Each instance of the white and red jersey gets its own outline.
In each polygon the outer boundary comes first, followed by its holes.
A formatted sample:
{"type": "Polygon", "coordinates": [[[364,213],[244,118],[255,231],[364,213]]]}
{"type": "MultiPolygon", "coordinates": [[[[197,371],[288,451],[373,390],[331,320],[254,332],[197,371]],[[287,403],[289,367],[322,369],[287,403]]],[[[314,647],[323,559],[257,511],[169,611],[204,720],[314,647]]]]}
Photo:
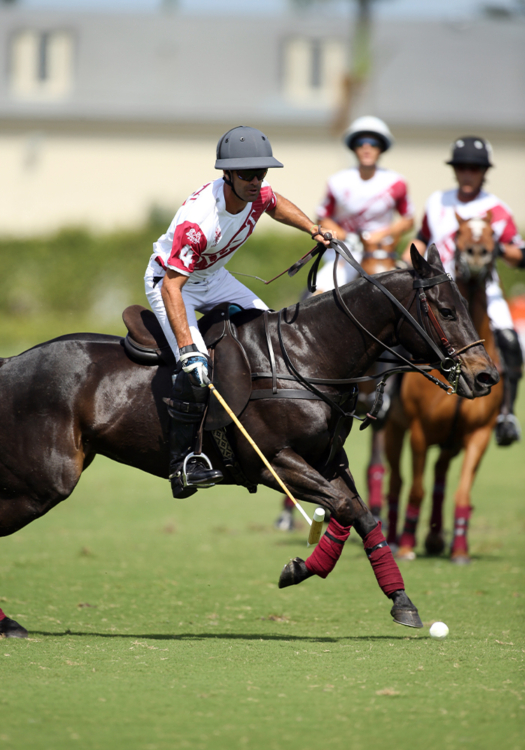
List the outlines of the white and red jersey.
{"type": "Polygon", "coordinates": [[[340,171],[329,178],[325,198],[317,210],[318,219],[330,218],[342,227],[348,233],[359,233],[365,231],[376,231],[392,224],[395,210],[403,217],[412,217],[414,213],[413,205],[408,195],[407,183],[401,175],[391,170],[377,168],[373,177],[367,180],[362,180],[358,167],[340,171]]]}
{"type": "Polygon", "coordinates": [[[456,188],[448,191],[437,191],[430,196],[426,205],[422,225],[417,237],[427,244],[435,243],[443,263],[449,266],[454,259],[455,251],[455,236],[459,228],[455,213],[463,219],[482,218],[491,210],[491,224],[495,238],[502,243],[519,243],[521,240],[509,207],[495,196],[483,191],[474,199],[465,203],[458,200],[458,192],[456,188]]]}
{"type": "Polygon", "coordinates": [[[199,281],[209,277],[223,267],[250,236],[263,212],[271,210],[276,207],[276,197],[268,183],[264,180],[259,196],[255,202],[247,204],[244,210],[237,214],[231,214],[226,209],[224,194],[224,182],[222,177],[205,185],[191,195],[178,210],[167,231],[154,244],[146,275],[163,276],[168,268],[186,276],[191,276],[192,280],[199,281]]]}

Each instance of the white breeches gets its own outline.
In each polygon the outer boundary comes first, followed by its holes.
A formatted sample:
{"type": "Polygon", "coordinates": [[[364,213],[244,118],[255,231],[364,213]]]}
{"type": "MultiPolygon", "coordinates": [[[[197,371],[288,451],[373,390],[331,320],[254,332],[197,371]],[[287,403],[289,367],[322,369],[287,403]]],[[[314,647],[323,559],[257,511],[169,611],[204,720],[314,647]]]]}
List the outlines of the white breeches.
{"type": "MultiPolygon", "coordinates": [[[[207,279],[199,282],[192,282],[191,278],[182,288],[182,295],[185,306],[189,326],[193,341],[200,351],[207,354],[207,349],[197,324],[196,312],[207,313],[217,305],[224,302],[236,303],[245,309],[255,308],[263,310],[268,309],[267,305],[250,290],[230,274],[225,268],[221,268],[207,279]]],[[[150,305],[157,318],[168,341],[177,361],[179,360],[179,352],[175,336],[169,323],[161,293],[163,278],[154,287],[154,277],[147,274],[145,278],[145,291],[150,305]]]]}
{"type": "MultiPolygon", "coordinates": [[[[513,329],[514,325],[507,302],[504,298],[497,272],[493,269],[492,276],[486,283],[487,307],[487,311],[493,330],[513,329]]],[[[453,258],[444,263],[445,271],[455,278],[455,260],[453,258]]]]}

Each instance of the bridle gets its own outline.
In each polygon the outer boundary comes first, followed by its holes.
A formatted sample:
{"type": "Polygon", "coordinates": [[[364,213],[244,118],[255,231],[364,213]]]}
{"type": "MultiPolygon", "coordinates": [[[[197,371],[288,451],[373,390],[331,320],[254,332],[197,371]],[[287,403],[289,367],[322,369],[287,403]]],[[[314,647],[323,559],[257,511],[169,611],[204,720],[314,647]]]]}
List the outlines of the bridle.
{"type": "MultiPolygon", "coordinates": [[[[430,306],[425,290],[442,283],[452,283],[452,278],[448,273],[439,274],[429,279],[414,278],[413,285],[417,302],[419,323],[412,315],[387,288],[375,278],[364,271],[343,242],[331,238],[330,246],[356,270],[358,274],[379,289],[400,311],[403,317],[401,324],[405,321],[413,327],[436,355],[437,362],[429,365],[418,365],[381,341],[364,326],[347,306],[341,294],[337,279],[337,263],[334,263],[334,290],[339,306],[359,329],[395,357],[391,362],[405,362],[404,366],[398,366],[379,375],[347,379],[338,381],[306,378],[301,375],[292,363],[284,345],[281,328],[281,314],[278,315],[278,328],[279,340],[284,360],[290,372],[308,388],[316,393],[327,402],[332,402],[329,397],[316,389],[311,383],[332,385],[357,383],[381,377],[376,387],[376,396],[374,404],[360,428],[363,429],[374,420],[381,407],[386,380],[393,374],[410,371],[417,371],[451,396],[456,394],[461,374],[461,363],[458,357],[468,349],[483,343],[483,340],[474,341],[457,350],[452,346],[430,306]],[[430,370],[439,368],[447,380],[447,384],[430,374],[430,370]],[[434,333],[439,343],[424,329],[426,324],[430,329],[430,333],[434,333]]],[[[308,290],[312,293],[316,291],[316,279],[320,261],[327,247],[319,244],[291,267],[287,272],[291,277],[308,261],[315,258],[308,277],[308,290]]],[[[341,407],[334,403],[332,407],[341,412],[341,407]]]]}

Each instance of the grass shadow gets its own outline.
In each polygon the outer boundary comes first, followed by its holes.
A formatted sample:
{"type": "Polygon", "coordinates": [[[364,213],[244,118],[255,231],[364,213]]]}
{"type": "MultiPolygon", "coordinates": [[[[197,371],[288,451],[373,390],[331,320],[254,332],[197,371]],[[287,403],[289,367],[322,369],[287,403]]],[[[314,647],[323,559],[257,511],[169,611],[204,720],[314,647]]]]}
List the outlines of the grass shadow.
{"type": "Polygon", "coordinates": [[[383,641],[417,639],[416,635],[394,635],[390,636],[380,635],[329,637],[301,636],[281,634],[277,635],[259,633],[247,634],[223,633],[195,633],[161,634],[144,633],[140,634],[118,633],[108,633],[75,631],[69,630],[60,632],[40,631],[31,631],[30,636],[37,635],[48,637],[62,637],[66,636],[81,637],[97,637],[109,639],[144,639],[164,641],[191,641],[218,640],[286,642],[333,644],[343,643],[347,641],[354,642],[383,641]]]}

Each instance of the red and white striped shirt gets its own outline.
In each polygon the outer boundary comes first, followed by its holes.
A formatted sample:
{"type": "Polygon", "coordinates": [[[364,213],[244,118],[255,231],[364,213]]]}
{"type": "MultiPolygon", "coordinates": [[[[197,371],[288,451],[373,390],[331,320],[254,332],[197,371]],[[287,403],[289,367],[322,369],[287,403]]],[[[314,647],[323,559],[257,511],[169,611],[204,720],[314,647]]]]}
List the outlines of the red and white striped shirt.
{"type": "Polygon", "coordinates": [[[231,214],[226,209],[224,194],[224,182],[222,177],[203,186],[189,197],[177,212],[168,229],[154,244],[146,275],[163,276],[167,268],[198,281],[202,280],[217,272],[248,239],[262,214],[276,207],[276,197],[268,183],[264,180],[259,196],[255,202],[247,204],[244,210],[237,214],[231,214]]]}
{"type": "Polygon", "coordinates": [[[463,219],[481,218],[491,211],[491,225],[496,239],[502,243],[521,242],[512,214],[508,206],[492,194],[481,191],[475,199],[467,202],[460,202],[457,196],[457,188],[446,191],[437,191],[430,196],[427,202],[421,228],[417,237],[428,244],[435,243],[443,263],[447,263],[453,260],[455,253],[455,236],[459,228],[456,217],[456,213],[463,219]]]}
{"type": "Polygon", "coordinates": [[[385,228],[393,222],[394,210],[404,217],[412,217],[414,212],[413,206],[408,194],[406,180],[399,174],[390,170],[377,168],[373,177],[367,180],[362,180],[358,168],[355,167],[338,172],[329,178],[325,198],[317,210],[318,219],[331,218],[348,232],[358,233],[365,231],[373,231],[385,228]]]}

